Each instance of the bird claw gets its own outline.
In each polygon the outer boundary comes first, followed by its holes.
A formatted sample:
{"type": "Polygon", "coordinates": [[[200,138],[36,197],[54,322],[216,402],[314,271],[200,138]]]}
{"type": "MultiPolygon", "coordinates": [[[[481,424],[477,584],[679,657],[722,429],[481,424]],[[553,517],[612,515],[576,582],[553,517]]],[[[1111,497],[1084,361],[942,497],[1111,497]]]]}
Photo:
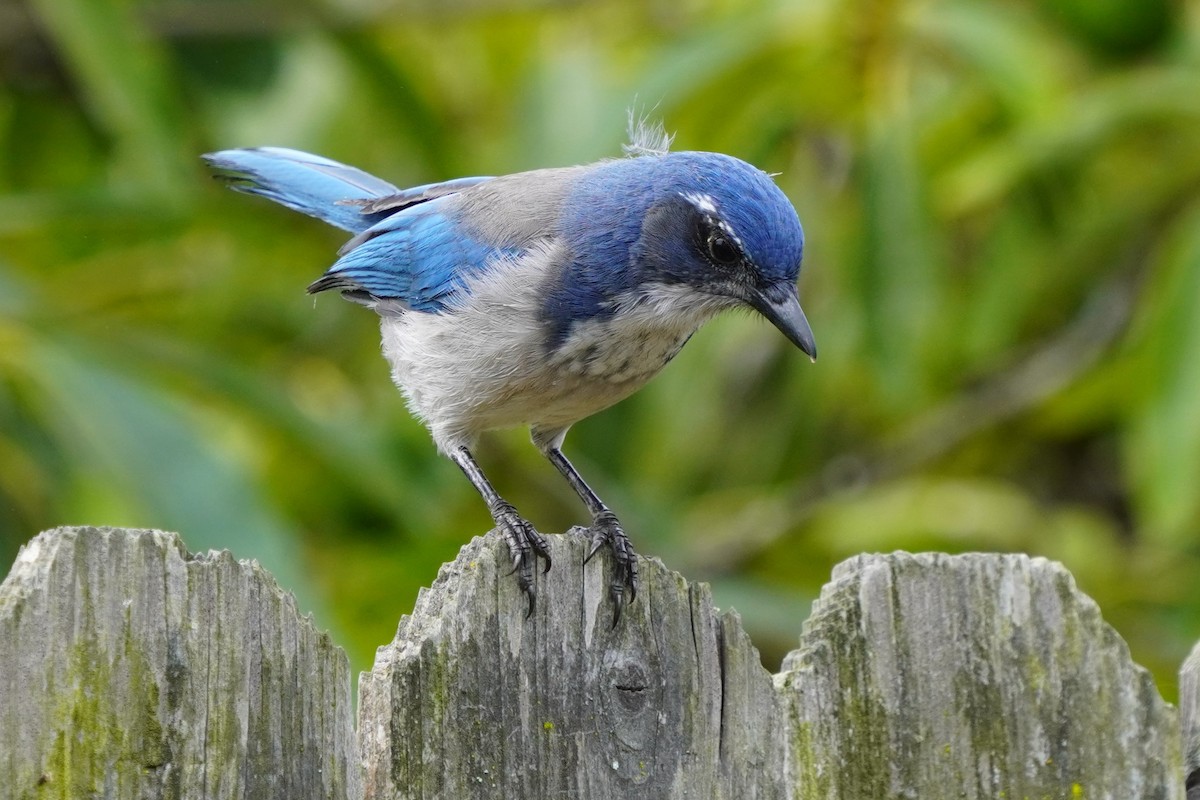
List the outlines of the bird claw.
{"type": "Polygon", "coordinates": [[[586,565],[601,548],[608,543],[608,537],[593,528],[590,539],[591,545],[584,559],[583,563],[586,565]]]}
{"type": "Polygon", "coordinates": [[[614,515],[609,512],[604,512],[596,517],[589,531],[591,543],[589,551],[584,560],[585,565],[606,543],[610,548],[614,558],[614,573],[609,585],[609,594],[614,606],[613,628],[619,623],[626,593],[628,593],[628,603],[633,603],[636,598],[638,581],[637,557],[628,538],[614,515]]]}
{"type": "Polygon", "coordinates": [[[518,515],[513,507],[501,508],[497,516],[497,523],[509,549],[513,564],[513,569],[509,574],[517,574],[518,586],[528,599],[527,618],[533,614],[536,603],[536,592],[533,567],[537,559],[545,559],[544,575],[550,568],[551,564],[547,540],[528,522],[518,515]]]}

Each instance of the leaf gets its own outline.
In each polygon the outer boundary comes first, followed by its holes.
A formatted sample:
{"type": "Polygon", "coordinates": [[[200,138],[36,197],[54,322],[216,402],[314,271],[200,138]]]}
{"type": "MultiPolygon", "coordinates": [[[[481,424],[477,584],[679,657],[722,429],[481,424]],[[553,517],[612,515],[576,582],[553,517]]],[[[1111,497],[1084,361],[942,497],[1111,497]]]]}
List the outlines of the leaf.
{"type": "Polygon", "coordinates": [[[1165,257],[1154,285],[1143,297],[1140,329],[1135,346],[1136,362],[1129,375],[1130,398],[1125,450],[1135,507],[1147,535],[1180,543],[1194,542],[1200,519],[1200,419],[1200,294],[1200,205],[1181,219],[1175,241],[1165,257]]]}
{"type": "Polygon", "coordinates": [[[929,388],[924,382],[923,356],[934,343],[931,336],[945,289],[944,265],[936,251],[928,227],[931,220],[924,203],[924,178],[918,167],[910,120],[899,114],[875,120],[869,135],[862,163],[862,187],[864,207],[861,253],[858,268],[858,298],[864,314],[866,342],[878,381],[897,409],[911,410],[920,400],[928,399],[929,388]]]}
{"type": "Polygon", "coordinates": [[[70,66],[97,121],[113,140],[118,156],[118,169],[136,194],[153,193],[158,203],[169,207],[176,204],[191,172],[191,161],[183,146],[190,139],[182,135],[178,125],[182,116],[173,93],[165,56],[133,12],[133,5],[115,0],[33,0],[32,6],[70,66]]]}
{"type": "Polygon", "coordinates": [[[923,42],[950,55],[955,62],[954,67],[966,66],[1001,100],[1007,112],[1017,119],[1037,118],[1049,111],[1067,89],[1067,72],[1063,48],[1055,47],[1053,40],[1027,16],[1013,6],[965,3],[926,5],[913,15],[910,23],[923,42]]]}
{"type": "Polygon", "coordinates": [[[1122,73],[1094,83],[1060,100],[1051,113],[1019,119],[1013,127],[977,147],[963,162],[939,178],[934,190],[938,206],[951,214],[966,213],[1001,201],[1014,187],[1037,172],[1056,165],[1084,162],[1102,146],[1141,127],[1152,130],[1156,126],[1177,124],[1180,135],[1194,139],[1200,108],[1195,99],[1200,93],[1200,77],[1191,69],[1151,67],[1139,71],[1122,73]]]}

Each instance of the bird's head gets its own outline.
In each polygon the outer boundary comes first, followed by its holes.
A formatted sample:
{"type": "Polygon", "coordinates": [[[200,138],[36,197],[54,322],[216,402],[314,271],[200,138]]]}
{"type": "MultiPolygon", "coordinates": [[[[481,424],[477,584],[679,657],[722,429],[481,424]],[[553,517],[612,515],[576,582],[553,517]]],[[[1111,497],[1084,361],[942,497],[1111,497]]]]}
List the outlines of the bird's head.
{"type": "Polygon", "coordinates": [[[812,332],[800,305],[796,285],[803,255],[804,235],[794,207],[768,174],[735,157],[705,152],[678,152],[634,161],[654,161],[651,199],[631,254],[641,269],[642,279],[682,288],[711,303],[749,306],[764,316],[809,357],[816,359],[816,348],[812,332]]]}

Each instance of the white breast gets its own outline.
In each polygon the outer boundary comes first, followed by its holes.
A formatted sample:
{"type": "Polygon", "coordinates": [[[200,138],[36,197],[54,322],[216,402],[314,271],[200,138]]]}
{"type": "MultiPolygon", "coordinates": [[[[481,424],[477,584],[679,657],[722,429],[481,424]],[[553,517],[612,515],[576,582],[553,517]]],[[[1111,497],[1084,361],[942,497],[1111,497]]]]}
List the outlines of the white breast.
{"type": "Polygon", "coordinates": [[[637,390],[667,363],[702,323],[726,306],[728,301],[698,301],[696,295],[667,285],[617,301],[609,318],[576,324],[564,344],[548,353],[546,331],[541,320],[540,289],[560,255],[550,245],[513,262],[499,264],[467,287],[466,298],[458,307],[441,314],[409,312],[382,316],[383,351],[392,368],[393,379],[404,394],[412,412],[427,424],[442,451],[469,445],[484,430],[527,425],[543,429],[567,429],[571,424],[611,405],[637,390]]]}

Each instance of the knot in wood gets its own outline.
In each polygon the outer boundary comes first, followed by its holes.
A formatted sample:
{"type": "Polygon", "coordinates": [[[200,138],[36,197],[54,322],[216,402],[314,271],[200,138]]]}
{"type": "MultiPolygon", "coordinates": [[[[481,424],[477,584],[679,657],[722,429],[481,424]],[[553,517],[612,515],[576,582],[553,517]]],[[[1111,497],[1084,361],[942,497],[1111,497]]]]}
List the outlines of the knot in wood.
{"type": "Polygon", "coordinates": [[[615,666],[612,670],[610,677],[617,701],[620,707],[631,714],[640,712],[646,706],[648,681],[642,664],[636,663],[623,663],[615,666]]]}

